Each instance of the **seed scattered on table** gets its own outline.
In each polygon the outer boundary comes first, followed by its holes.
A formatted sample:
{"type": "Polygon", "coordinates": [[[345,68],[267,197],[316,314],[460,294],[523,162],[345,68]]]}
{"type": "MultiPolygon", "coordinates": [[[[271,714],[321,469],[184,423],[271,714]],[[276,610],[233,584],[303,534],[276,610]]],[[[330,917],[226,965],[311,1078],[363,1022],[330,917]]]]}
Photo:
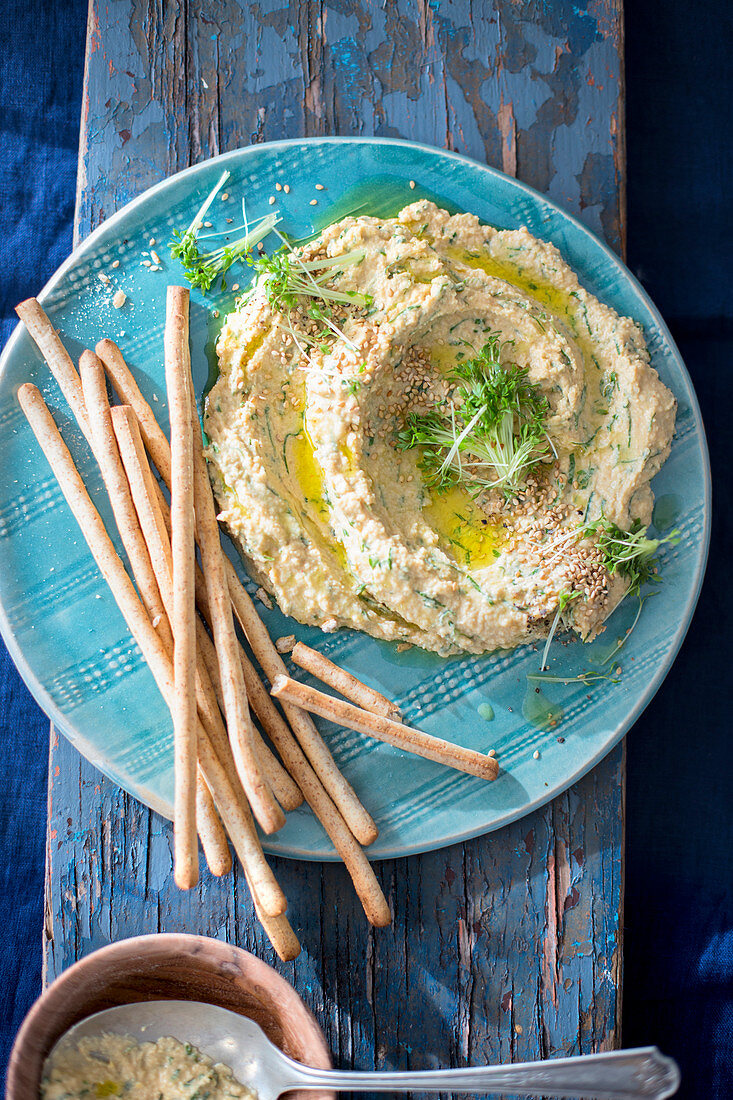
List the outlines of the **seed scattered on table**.
{"type": "Polygon", "coordinates": [[[317,199],[314,199],[310,200],[310,205],[317,205],[318,200],[317,199]]]}
{"type": "Polygon", "coordinates": [[[268,200],[270,205],[274,205],[276,201],[276,197],[272,194],[268,200]]]}
{"type": "Polygon", "coordinates": [[[221,196],[221,201],[227,201],[229,197],[229,196],[228,192],[223,192],[221,196]]]}
{"type": "Polygon", "coordinates": [[[121,260],[118,259],[114,260],[111,266],[115,269],[119,267],[120,265],[120,261],[121,260]]]}
{"type": "Polygon", "coordinates": [[[156,242],[156,238],[152,237],[149,240],[149,246],[151,247],[155,246],[156,242]]]}
{"type": "Polygon", "coordinates": [[[321,191],[325,189],[323,184],[322,186],[320,183],[315,185],[315,189],[321,191]]]}
{"type": "Polygon", "coordinates": [[[540,758],[540,754],[539,750],[535,750],[533,754],[533,758],[536,759],[536,760],[540,758]]]}
{"type": "Polygon", "coordinates": [[[284,192],[287,194],[291,193],[290,192],[290,186],[287,184],[285,184],[283,188],[284,192]]]}
{"type": "Polygon", "coordinates": [[[161,261],[159,256],[155,250],[151,250],[151,259],[156,265],[160,265],[161,261]]]}
{"type": "Polygon", "coordinates": [[[415,189],[416,185],[415,181],[410,179],[409,184],[410,189],[415,189]]]}
{"type": "Polygon", "coordinates": [[[282,191],[282,186],[279,182],[275,184],[275,187],[277,191],[282,191]]]}

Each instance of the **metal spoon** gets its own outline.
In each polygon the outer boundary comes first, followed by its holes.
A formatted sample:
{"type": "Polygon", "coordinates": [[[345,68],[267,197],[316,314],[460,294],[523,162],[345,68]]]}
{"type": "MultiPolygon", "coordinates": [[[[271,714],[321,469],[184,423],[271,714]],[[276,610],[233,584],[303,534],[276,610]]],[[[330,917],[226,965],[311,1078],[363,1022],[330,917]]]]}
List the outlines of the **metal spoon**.
{"type": "Polygon", "coordinates": [[[217,1006],[191,1001],[151,1001],[120,1006],[97,1013],[71,1028],[54,1047],[46,1064],[47,1071],[60,1050],[86,1037],[120,1033],[140,1042],[153,1042],[167,1036],[192,1044],[216,1063],[228,1064],[237,1080],[257,1092],[259,1100],[274,1100],[290,1089],[315,1089],[341,1091],[377,1091],[504,1092],[514,1095],[583,1098],[587,1100],[637,1100],[642,1097],[660,1100],[676,1093],[681,1079],[677,1065],[654,1047],[519,1064],[417,1072],[351,1072],[314,1069],[295,1062],[274,1046],[254,1021],[217,1006]]]}

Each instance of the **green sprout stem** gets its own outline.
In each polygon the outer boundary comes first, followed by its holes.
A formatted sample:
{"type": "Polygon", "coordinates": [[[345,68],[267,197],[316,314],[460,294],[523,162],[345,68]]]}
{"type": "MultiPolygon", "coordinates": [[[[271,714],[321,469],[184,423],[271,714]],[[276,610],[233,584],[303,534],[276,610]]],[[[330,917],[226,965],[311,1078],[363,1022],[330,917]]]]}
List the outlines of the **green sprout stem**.
{"type": "Polygon", "coordinates": [[[454,396],[445,407],[425,414],[410,413],[396,443],[402,450],[418,446],[423,450],[423,468],[429,472],[432,483],[442,488],[460,482],[467,482],[477,488],[499,488],[508,496],[513,496],[522,490],[527,474],[554,449],[545,429],[548,404],[538,387],[529,381],[527,370],[511,362],[501,363],[502,344],[499,332],[494,332],[477,356],[456,366],[452,378],[456,384],[454,396]]]}

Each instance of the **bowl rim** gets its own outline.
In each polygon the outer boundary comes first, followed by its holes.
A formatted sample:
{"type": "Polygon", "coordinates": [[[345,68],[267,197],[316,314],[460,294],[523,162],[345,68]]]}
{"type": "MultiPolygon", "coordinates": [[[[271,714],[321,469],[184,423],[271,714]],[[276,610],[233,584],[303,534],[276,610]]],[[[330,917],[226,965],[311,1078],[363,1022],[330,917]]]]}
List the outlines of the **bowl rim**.
{"type": "MultiPolygon", "coordinates": [[[[106,967],[117,960],[120,972],[124,972],[124,962],[132,954],[139,958],[163,953],[176,957],[196,945],[205,945],[207,949],[237,957],[250,977],[270,987],[276,986],[288,1014],[298,1017],[298,1034],[314,1044],[314,1055],[310,1062],[317,1068],[332,1069],[332,1058],[324,1033],[314,1015],[292,984],[267,963],[254,954],[227,941],[193,933],[164,932],[145,934],[115,941],[85,955],[62,972],[38,997],[27,1014],[14,1040],[8,1061],[5,1100],[37,1100],[28,1093],[27,1069],[28,1047],[36,1029],[43,1023],[45,1013],[56,1003],[62,1003],[73,993],[76,980],[87,971],[91,973],[102,964],[106,967]]],[[[39,1084],[46,1057],[65,1031],[47,1039],[41,1052],[40,1064],[37,1068],[39,1084]]]]}

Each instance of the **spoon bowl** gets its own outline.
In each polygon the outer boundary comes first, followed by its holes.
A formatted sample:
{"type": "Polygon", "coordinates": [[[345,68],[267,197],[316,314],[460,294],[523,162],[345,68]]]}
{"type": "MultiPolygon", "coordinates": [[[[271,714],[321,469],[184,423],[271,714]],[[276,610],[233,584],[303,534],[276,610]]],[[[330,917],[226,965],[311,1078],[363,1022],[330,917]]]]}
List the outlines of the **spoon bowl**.
{"type": "Polygon", "coordinates": [[[576,1097],[588,1100],[663,1100],[676,1092],[681,1079],[676,1064],[653,1047],[529,1063],[425,1072],[346,1072],[311,1068],[294,1061],[275,1047],[255,1022],[217,1006],[187,1001],[154,1001],[130,1004],[102,1011],[74,1026],[59,1042],[49,1056],[49,1066],[60,1051],[80,1040],[120,1033],[139,1042],[154,1042],[166,1035],[191,1044],[214,1061],[226,1064],[240,1082],[254,1090],[260,1100],[274,1100],[292,1089],[350,1091],[500,1092],[533,1096],[576,1097]]]}

